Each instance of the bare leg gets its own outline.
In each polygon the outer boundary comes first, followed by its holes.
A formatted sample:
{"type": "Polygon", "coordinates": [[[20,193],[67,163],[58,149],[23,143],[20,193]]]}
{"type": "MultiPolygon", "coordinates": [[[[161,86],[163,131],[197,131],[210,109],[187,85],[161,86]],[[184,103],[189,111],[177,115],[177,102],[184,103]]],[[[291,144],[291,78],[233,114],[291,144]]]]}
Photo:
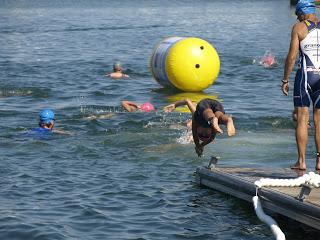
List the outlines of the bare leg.
{"type": "Polygon", "coordinates": [[[232,136],[235,135],[235,129],[232,117],[229,116],[219,111],[218,110],[215,114],[218,119],[218,123],[221,124],[222,124],[226,125],[227,129],[227,132],[228,136],[232,136]]]}
{"type": "Polygon", "coordinates": [[[298,154],[298,158],[297,162],[290,168],[304,170],[306,169],[305,157],[308,139],[308,130],[309,112],[309,108],[307,107],[298,107],[297,110],[297,118],[296,135],[296,139],[298,154]]]}
{"type": "Polygon", "coordinates": [[[219,125],[219,117],[221,112],[218,111],[214,113],[213,112],[209,107],[208,109],[204,110],[203,114],[204,118],[204,119],[208,119],[213,117],[213,128],[219,133],[223,133],[223,132],[219,125]]]}
{"type": "MultiPolygon", "coordinates": [[[[320,109],[314,109],[314,119],[315,137],[315,143],[317,151],[318,154],[320,151],[320,109]]],[[[315,169],[318,170],[320,170],[320,156],[317,156],[315,169]]]]}

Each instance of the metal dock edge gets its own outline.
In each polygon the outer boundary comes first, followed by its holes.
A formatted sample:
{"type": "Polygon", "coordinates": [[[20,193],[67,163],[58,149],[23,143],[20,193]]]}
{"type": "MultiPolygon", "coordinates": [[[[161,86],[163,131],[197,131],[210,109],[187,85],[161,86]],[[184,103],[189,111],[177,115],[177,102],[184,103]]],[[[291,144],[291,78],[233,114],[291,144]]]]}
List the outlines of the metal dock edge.
{"type": "MultiPolygon", "coordinates": [[[[292,196],[273,189],[270,187],[262,187],[258,192],[263,208],[290,218],[314,228],[320,230],[320,207],[305,201],[301,201],[292,196]]],[[[235,174],[231,174],[223,171],[223,168],[215,169],[211,170],[205,167],[199,167],[196,171],[196,179],[198,184],[208,187],[244,200],[252,203],[252,198],[256,193],[256,186],[254,185],[254,181],[243,178],[245,177],[240,177],[235,174]]]]}

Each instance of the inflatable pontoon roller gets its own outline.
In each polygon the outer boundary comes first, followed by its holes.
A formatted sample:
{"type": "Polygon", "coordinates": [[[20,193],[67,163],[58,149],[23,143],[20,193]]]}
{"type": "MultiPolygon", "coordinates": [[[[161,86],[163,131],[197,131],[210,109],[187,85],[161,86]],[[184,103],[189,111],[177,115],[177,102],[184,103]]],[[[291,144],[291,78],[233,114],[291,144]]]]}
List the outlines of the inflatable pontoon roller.
{"type": "Polygon", "coordinates": [[[204,90],[213,84],[219,74],[220,68],[220,61],[218,53],[212,45],[206,41],[198,38],[169,37],[163,40],[155,48],[151,57],[150,64],[152,75],[159,84],[165,87],[173,87],[186,92],[196,92],[204,90]]]}

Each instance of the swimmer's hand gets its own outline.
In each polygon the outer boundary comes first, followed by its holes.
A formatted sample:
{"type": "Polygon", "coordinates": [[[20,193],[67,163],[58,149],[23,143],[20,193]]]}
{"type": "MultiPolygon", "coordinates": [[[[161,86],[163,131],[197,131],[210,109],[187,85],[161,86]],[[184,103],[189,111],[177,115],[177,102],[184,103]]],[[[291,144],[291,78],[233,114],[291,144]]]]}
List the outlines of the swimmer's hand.
{"type": "Polygon", "coordinates": [[[165,112],[172,112],[175,108],[175,104],[171,104],[166,106],[163,108],[164,113],[165,112]]]}
{"type": "Polygon", "coordinates": [[[197,146],[196,145],[195,150],[197,154],[199,158],[200,157],[202,156],[204,147],[201,145],[197,146]]]}

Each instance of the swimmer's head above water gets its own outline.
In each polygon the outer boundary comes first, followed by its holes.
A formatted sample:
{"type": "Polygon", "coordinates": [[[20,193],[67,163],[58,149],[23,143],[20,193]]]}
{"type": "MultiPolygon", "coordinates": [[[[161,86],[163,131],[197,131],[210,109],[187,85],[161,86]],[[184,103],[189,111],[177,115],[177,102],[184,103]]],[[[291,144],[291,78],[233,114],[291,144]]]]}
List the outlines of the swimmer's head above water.
{"type": "Polygon", "coordinates": [[[54,125],[55,119],[55,115],[53,111],[49,109],[43,109],[39,114],[39,126],[43,128],[47,128],[52,129],[54,125]]]}
{"type": "Polygon", "coordinates": [[[155,109],[155,107],[149,102],[147,102],[145,103],[140,106],[140,110],[143,112],[147,112],[154,111],[155,109]]]}
{"type": "Polygon", "coordinates": [[[121,72],[122,70],[122,66],[120,62],[115,62],[113,65],[113,71],[116,72],[121,72]]]}

